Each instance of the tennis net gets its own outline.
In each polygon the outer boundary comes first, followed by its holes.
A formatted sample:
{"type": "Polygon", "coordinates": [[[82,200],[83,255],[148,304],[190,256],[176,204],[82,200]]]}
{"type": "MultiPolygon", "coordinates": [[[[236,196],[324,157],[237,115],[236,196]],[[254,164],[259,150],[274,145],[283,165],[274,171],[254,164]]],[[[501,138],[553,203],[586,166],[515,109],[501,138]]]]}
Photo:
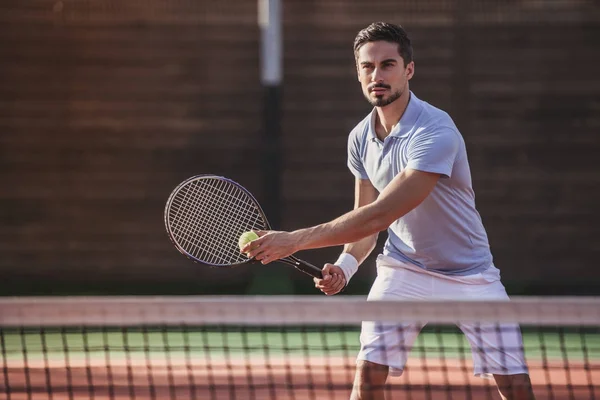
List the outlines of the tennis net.
{"type": "Polygon", "coordinates": [[[509,302],[478,301],[474,302],[413,301],[409,302],[370,302],[351,296],[235,297],[109,297],[7,298],[0,300],[0,342],[1,348],[0,399],[349,399],[354,376],[361,320],[384,325],[411,322],[428,322],[414,341],[402,376],[389,378],[384,389],[388,399],[500,399],[493,380],[474,377],[472,355],[487,350],[485,344],[472,347],[455,324],[471,323],[475,337],[491,326],[499,330],[519,323],[524,345],[512,350],[524,352],[537,399],[600,399],[600,300],[593,298],[514,298],[509,302]]]}

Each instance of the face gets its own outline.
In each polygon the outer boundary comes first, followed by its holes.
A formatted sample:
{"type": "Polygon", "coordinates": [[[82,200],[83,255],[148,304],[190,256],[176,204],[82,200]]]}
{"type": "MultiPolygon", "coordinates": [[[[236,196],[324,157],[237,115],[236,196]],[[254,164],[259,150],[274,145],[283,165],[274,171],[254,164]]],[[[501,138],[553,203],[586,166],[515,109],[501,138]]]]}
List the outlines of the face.
{"type": "Polygon", "coordinates": [[[414,73],[414,63],[410,62],[405,68],[404,62],[398,51],[398,44],[385,41],[378,41],[374,42],[368,42],[359,48],[357,56],[357,65],[358,79],[361,84],[364,95],[371,105],[378,107],[384,107],[392,103],[403,95],[408,88],[408,82],[412,77],[414,73]]]}

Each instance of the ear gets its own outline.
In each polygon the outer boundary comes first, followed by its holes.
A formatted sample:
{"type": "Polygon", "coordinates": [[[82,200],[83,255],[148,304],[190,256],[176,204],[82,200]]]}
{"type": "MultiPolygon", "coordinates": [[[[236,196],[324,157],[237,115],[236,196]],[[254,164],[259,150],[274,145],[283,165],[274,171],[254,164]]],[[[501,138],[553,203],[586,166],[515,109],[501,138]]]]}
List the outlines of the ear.
{"type": "Polygon", "coordinates": [[[406,66],[405,71],[407,80],[409,80],[414,76],[415,68],[414,61],[412,61],[406,66]]]}

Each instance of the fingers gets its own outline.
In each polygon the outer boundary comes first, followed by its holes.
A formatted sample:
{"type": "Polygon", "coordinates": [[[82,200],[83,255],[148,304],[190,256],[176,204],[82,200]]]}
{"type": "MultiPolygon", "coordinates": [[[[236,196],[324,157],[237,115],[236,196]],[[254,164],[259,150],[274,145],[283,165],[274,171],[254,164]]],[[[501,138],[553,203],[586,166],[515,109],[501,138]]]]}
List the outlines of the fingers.
{"type": "Polygon", "coordinates": [[[314,277],[313,280],[315,284],[315,287],[320,289],[326,285],[327,285],[328,281],[330,281],[332,277],[330,270],[330,267],[329,269],[327,264],[321,271],[322,277],[323,278],[320,278],[314,277]]]}
{"type": "Polygon", "coordinates": [[[259,248],[250,251],[246,254],[248,258],[255,259],[253,260],[259,261],[263,264],[268,264],[271,262],[276,261],[281,257],[275,257],[266,253],[266,252],[259,247],[259,248]]]}
{"type": "Polygon", "coordinates": [[[278,231],[270,231],[258,230],[254,232],[260,237],[246,244],[241,250],[244,253],[250,258],[260,261],[265,264],[285,258],[296,252],[295,241],[292,234],[288,232],[278,231]]]}
{"type": "Polygon", "coordinates": [[[241,248],[241,252],[244,253],[248,254],[254,252],[260,247],[261,240],[260,236],[258,239],[253,240],[249,242],[241,248]]]}
{"type": "MultiPolygon", "coordinates": [[[[241,252],[245,254],[248,258],[260,260],[263,258],[261,249],[260,248],[261,244],[263,241],[262,237],[248,242],[245,246],[241,248],[241,252]]],[[[267,231],[254,231],[260,236],[260,232],[264,234],[267,231]]]]}
{"type": "Polygon", "coordinates": [[[268,234],[271,231],[257,230],[252,231],[260,237],[256,239],[249,242],[243,247],[241,251],[247,254],[249,258],[261,259],[265,257],[257,257],[263,253],[259,250],[265,240],[264,236],[268,234]]]}
{"type": "Polygon", "coordinates": [[[277,260],[277,259],[272,257],[268,255],[258,255],[256,259],[260,261],[263,265],[265,265],[277,260]]]}
{"type": "MultiPolygon", "coordinates": [[[[241,250],[242,253],[245,253],[248,258],[253,259],[260,262],[265,265],[271,262],[276,261],[281,257],[276,256],[273,254],[267,254],[267,250],[262,246],[266,239],[264,237],[260,237],[246,244],[241,250]]],[[[265,234],[269,231],[256,231],[257,234],[261,233],[265,234]]]]}
{"type": "Polygon", "coordinates": [[[271,262],[276,261],[288,255],[285,251],[285,247],[281,245],[281,238],[278,243],[276,234],[281,236],[282,232],[267,231],[261,230],[256,230],[255,233],[260,237],[246,244],[241,250],[249,258],[259,261],[263,264],[267,264],[271,262]]]}
{"type": "Polygon", "coordinates": [[[317,288],[327,295],[333,295],[340,292],[344,288],[346,284],[345,277],[342,270],[337,266],[330,264],[326,264],[322,271],[323,279],[313,278],[316,288],[317,288]]]}
{"type": "Polygon", "coordinates": [[[324,268],[321,271],[322,277],[321,279],[317,278],[312,278],[316,281],[314,282],[317,283],[317,281],[326,281],[331,279],[331,274],[332,276],[331,269],[329,266],[329,264],[326,264],[324,268]]]}
{"type": "Polygon", "coordinates": [[[327,295],[333,295],[339,293],[345,286],[345,279],[341,276],[337,274],[333,274],[329,279],[325,280],[325,279],[315,282],[315,287],[317,288],[327,295]]]}

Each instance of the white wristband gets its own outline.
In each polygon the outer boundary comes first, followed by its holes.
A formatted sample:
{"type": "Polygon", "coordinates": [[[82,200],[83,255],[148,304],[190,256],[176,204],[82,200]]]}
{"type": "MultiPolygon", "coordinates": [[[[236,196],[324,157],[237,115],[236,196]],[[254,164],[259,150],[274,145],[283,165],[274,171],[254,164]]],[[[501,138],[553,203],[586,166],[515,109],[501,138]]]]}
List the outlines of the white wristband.
{"type": "Polygon", "coordinates": [[[348,253],[341,253],[338,259],[334,264],[340,267],[344,273],[346,281],[346,285],[348,283],[357,270],[359,266],[359,264],[355,257],[348,253]]]}

